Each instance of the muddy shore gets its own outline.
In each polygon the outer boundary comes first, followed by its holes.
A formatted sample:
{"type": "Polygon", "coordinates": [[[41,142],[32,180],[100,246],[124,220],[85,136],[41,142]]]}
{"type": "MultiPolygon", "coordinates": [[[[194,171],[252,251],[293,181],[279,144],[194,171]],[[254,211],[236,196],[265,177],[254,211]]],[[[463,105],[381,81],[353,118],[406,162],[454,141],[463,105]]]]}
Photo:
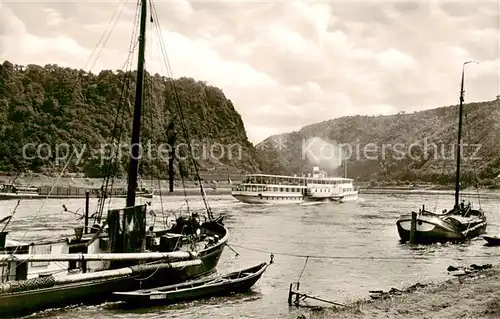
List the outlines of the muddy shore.
{"type": "Polygon", "coordinates": [[[438,283],[420,284],[389,294],[385,294],[384,298],[357,301],[342,308],[327,308],[306,311],[297,318],[309,319],[344,318],[348,319],[361,318],[406,318],[452,319],[463,318],[500,318],[500,266],[496,265],[489,269],[482,270],[455,277],[450,275],[450,280],[438,283]]]}

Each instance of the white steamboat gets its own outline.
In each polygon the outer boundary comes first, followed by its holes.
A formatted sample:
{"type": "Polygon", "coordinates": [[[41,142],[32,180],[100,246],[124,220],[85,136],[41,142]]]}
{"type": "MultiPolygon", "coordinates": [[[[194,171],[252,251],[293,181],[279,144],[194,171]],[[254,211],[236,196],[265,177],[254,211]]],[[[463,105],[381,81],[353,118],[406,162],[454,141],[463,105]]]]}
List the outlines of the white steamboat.
{"type": "Polygon", "coordinates": [[[320,171],[318,167],[314,167],[312,175],[297,177],[299,176],[290,176],[259,174],[250,174],[245,176],[241,184],[232,189],[232,196],[244,203],[257,204],[298,204],[307,201],[337,201],[341,202],[358,199],[358,191],[354,188],[352,179],[336,177],[327,177],[325,173],[320,171]]]}

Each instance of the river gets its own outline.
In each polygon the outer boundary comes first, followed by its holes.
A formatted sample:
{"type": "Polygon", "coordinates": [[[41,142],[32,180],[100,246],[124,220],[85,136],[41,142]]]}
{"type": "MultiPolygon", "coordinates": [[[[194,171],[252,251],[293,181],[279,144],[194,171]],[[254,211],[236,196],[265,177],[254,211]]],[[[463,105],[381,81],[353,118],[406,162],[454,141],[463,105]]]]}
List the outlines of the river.
{"type": "MultiPolygon", "coordinates": [[[[358,202],[338,204],[266,206],[257,206],[240,203],[229,196],[210,196],[210,204],[215,213],[225,216],[224,221],[230,232],[229,246],[240,254],[236,257],[233,251],[226,246],[218,267],[220,273],[247,267],[269,260],[269,251],[274,253],[274,262],[249,293],[176,305],[138,310],[121,310],[111,303],[95,306],[81,306],[46,311],[30,316],[34,318],[207,318],[296,318],[298,314],[307,310],[289,309],[287,303],[289,283],[297,281],[302,270],[301,290],[338,302],[346,302],[368,297],[368,290],[387,290],[392,287],[401,288],[419,282],[442,280],[449,278],[446,269],[449,265],[462,265],[496,263],[500,252],[500,247],[486,247],[482,239],[478,238],[466,244],[454,245],[411,246],[400,243],[395,223],[401,213],[417,209],[424,203],[428,209],[442,210],[451,208],[453,196],[445,195],[385,194],[381,195],[364,194],[358,202]],[[311,255],[305,266],[306,258],[289,255],[311,255]]],[[[72,235],[72,227],[78,225],[75,215],[62,210],[63,203],[72,211],[83,208],[83,199],[62,200],[22,200],[9,227],[9,238],[28,240],[65,234],[72,235]]],[[[481,206],[486,212],[489,222],[488,233],[500,232],[500,202],[496,196],[481,199],[481,206]]],[[[175,196],[162,199],[155,197],[152,205],[155,210],[177,210],[186,203],[184,198],[175,196]]],[[[5,216],[16,206],[16,201],[3,201],[0,210],[0,218],[5,216]]],[[[201,209],[204,205],[196,197],[188,197],[190,209],[201,209]]],[[[124,199],[112,203],[112,208],[123,205],[124,199]]],[[[97,201],[91,200],[91,208],[95,208],[97,201]]]]}

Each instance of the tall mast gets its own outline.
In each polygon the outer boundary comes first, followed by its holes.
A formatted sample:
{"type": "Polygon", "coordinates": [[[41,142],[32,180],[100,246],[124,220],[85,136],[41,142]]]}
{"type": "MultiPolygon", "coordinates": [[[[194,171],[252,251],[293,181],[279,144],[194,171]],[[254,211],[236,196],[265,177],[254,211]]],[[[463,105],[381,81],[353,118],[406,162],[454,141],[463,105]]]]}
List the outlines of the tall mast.
{"type": "Polygon", "coordinates": [[[138,63],[137,70],[136,89],[134,109],[131,143],[131,153],[128,176],[128,189],[126,203],[127,207],[135,206],[135,201],[137,185],[138,165],[141,122],[141,114],[143,98],[144,76],[144,58],[145,54],[146,30],[147,0],[141,0],[141,16],[140,23],[139,44],[138,63]]]}
{"type": "Polygon", "coordinates": [[[477,63],[476,61],[468,61],[463,63],[462,75],[461,80],[460,102],[459,111],[458,136],[457,153],[456,175],[455,192],[455,208],[458,207],[459,203],[460,177],[460,164],[462,149],[462,122],[463,112],[464,90],[464,75],[465,65],[472,62],[477,63]]]}

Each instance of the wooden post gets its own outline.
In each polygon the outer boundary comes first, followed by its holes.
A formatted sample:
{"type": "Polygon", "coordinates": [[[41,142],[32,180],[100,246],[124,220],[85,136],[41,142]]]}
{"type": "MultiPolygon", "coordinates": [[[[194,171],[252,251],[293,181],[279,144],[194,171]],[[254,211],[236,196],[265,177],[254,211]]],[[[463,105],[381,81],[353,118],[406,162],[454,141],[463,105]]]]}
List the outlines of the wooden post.
{"type": "Polygon", "coordinates": [[[172,149],[173,150],[169,151],[169,161],[168,159],[169,164],[169,168],[168,172],[169,178],[169,192],[172,193],[174,192],[174,165],[175,151],[172,149]]]}
{"type": "Polygon", "coordinates": [[[293,283],[291,283],[289,287],[288,303],[289,306],[292,306],[292,289],[293,283]]]}
{"type": "Polygon", "coordinates": [[[84,233],[87,234],[88,234],[88,230],[89,214],[89,192],[87,189],[85,196],[86,200],[85,205],[85,217],[84,223],[85,221],[84,233]]]}
{"type": "Polygon", "coordinates": [[[417,214],[416,212],[412,212],[411,224],[410,235],[410,244],[415,244],[416,240],[417,224],[417,214]]]}

